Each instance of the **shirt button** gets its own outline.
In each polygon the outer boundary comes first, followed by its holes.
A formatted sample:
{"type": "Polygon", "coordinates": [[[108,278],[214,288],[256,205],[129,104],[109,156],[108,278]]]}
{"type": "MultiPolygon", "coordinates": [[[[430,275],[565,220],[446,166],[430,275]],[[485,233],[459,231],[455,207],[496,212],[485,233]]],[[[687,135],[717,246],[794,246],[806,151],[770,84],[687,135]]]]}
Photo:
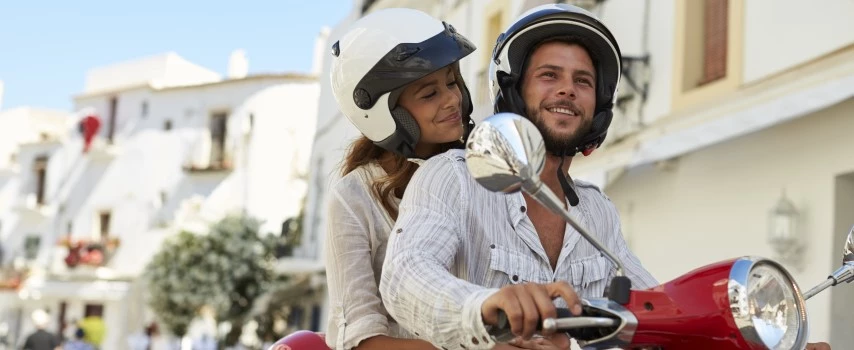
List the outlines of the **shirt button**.
{"type": "Polygon", "coordinates": [[[398,228],[396,232],[399,234],[402,233],[402,228],[398,228]]]}
{"type": "Polygon", "coordinates": [[[485,336],[482,337],[482,338],[485,343],[488,343],[489,341],[487,337],[485,336]]]}
{"type": "Polygon", "coordinates": [[[478,345],[479,343],[478,339],[475,337],[472,338],[472,342],[474,345],[478,345]]]}
{"type": "Polygon", "coordinates": [[[491,244],[490,247],[490,249],[495,249],[495,244],[491,244]]]}
{"type": "Polygon", "coordinates": [[[514,282],[518,282],[518,275],[513,275],[512,277],[512,281],[514,282]]]}
{"type": "Polygon", "coordinates": [[[520,211],[523,213],[527,212],[526,211],[526,206],[521,206],[520,211]]]}

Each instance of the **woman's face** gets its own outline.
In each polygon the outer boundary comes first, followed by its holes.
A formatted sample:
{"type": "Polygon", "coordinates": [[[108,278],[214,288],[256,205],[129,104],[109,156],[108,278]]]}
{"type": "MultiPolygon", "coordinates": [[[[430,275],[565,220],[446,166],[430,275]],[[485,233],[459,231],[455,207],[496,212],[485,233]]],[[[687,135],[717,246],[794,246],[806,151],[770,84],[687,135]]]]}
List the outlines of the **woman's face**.
{"type": "Polygon", "coordinates": [[[423,77],[405,87],[398,99],[398,104],[409,112],[415,119],[420,129],[420,138],[416,148],[416,153],[420,156],[428,156],[435,151],[437,145],[458,140],[463,136],[462,107],[461,108],[462,94],[453,68],[449,66],[423,77]]]}

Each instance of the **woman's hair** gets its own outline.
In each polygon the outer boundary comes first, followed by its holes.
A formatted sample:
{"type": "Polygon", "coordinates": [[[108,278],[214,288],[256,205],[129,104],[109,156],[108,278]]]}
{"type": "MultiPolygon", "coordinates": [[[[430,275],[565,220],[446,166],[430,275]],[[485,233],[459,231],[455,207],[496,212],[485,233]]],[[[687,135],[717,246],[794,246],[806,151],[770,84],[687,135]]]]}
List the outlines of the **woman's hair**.
{"type": "MultiPolygon", "coordinates": [[[[387,175],[374,181],[372,185],[372,193],[393,220],[397,220],[398,208],[393,202],[393,198],[402,198],[405,190],[418,165],[409,161],[405,157],[382,148],[366,137],[362,135],[352,143],[344,160],[342,175],[346,175],[361,166],[374,162],[384,165],[387,175]]],[[[445,144],[441,144],[431,156],[441,153],[454,148],[464,148],[464,142],[457,140],[445,144]]],[[[459,70],[458,63],[454,63],[452,67],[459,89],[464,92],[465,84],[459,70]]],[[[464,122],[470,116],[463,116],[464,122]]],[[[463,109],[461,113],[467,113],[463,109]]]]}

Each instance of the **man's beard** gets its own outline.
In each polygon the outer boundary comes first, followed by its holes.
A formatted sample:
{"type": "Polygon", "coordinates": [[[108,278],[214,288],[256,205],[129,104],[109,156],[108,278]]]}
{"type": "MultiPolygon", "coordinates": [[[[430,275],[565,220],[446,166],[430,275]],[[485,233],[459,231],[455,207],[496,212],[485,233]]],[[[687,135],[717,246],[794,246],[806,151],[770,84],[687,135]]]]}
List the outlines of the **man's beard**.
{"type": "Polygon", "coordinates": [[[527,107],[527,116],[536,126],[543,137],[546,150],[551,154],[558,155],[572,155],[577,147],[582,146],[578,144],[582,139],[588,135],[592,127],[592,118],[581,118],[581,124],[569,135],[559,135],[555,130],[550,130],[540,112],[541,108],[535,108],[527,107]]]}

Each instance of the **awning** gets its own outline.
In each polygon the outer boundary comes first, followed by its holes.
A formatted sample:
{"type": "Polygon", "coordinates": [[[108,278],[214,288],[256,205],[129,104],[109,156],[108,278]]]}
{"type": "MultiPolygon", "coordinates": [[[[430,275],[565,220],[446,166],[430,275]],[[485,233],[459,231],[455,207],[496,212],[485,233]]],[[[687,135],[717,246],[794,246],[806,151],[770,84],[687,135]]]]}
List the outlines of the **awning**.
{"type": "Polygon", "coordinates": [[[33,277],[28,279],[18,292],[18,297],[25,300],[32,299],[52,298],[65,299],[76,299],[110,301],[120,301],[126,296],[131,287],[130,282],[97,280],[95,281],[73,281],[47,280],[37,277],[33,277]]]}

